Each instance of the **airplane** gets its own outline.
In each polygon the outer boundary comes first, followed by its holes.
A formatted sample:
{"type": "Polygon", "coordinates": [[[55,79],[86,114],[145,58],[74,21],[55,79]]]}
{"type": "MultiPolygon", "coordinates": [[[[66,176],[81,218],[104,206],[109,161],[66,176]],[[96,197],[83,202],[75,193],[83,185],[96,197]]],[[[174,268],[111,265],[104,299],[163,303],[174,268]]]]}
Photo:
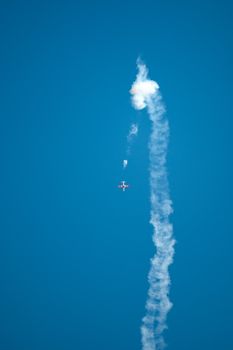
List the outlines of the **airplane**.
{"type": "Polygon", "coordinates": [[[125,183],[127,182],[125,181],[121,181],[121,183],[122,184],[118,185],[118,188],[122,189],[122,191],[126,191],[124,190],[129,187],[129,185],[125,183]]]}

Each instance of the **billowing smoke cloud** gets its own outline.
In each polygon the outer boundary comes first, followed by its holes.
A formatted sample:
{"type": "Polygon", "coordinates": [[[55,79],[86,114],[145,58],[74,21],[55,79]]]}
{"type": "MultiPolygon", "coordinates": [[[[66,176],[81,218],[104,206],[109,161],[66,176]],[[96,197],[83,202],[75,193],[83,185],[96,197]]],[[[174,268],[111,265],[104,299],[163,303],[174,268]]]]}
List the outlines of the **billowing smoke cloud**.
{"type": "Polygon", "coordinates": [[[140,60],[138,60],[138,67],[139,71],[137,75],[136,80],[133,84],[131,88],[130,92],[132,95],[132,103],[135,108],[139,110],[140,110],[146,107],[147,103],[147,99],[155,95],[159,88],[159,85],[154,81],[148,79],[147,76],[147,69],[145,65],[140,62],[140,60]]]}
{"type": "Polygon", "coordinates": [[[166,322],[167,314],[172,306],[172,304],[169,299],[169,292],[170,278],[168,269],[173,260],[174,250],[173,228],[169,220],[169,216],[172,212],[172,203],[169,196],[169,192],[166,167],[166,159],[169,131],[169,126],[165,115],[165,111],[161,96],[159,92],[159,85],[154,81],[148,79],[148,71],[144,63],[138,60],[138,73],[130,91],[132,95],[132,102],[134,107],[139,110],[146,107],[152,124],[151,134],[149,143],[150,163],[150,189],[151,215],[150,222],[153,227],[153,240],[156,250],[154,257],[151,260],[151,265],[148,277],[149,284],[148,297],[146,304],[146,314],[142,321],[142,325],[141,329],[143,350],[162,350],[165,346],[163,332],[167,327],[166,322]]]}

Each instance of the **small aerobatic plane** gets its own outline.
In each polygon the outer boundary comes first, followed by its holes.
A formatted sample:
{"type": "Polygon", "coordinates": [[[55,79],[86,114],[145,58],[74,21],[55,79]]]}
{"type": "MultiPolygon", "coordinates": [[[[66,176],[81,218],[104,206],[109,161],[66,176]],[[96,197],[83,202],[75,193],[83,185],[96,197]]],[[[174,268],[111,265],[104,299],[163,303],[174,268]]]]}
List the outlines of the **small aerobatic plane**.
{"type": "Polygon", "coordinates": [[[121,181],[121,184],[118,185],[118,188],[122,189],[122,191],[124,191],[130,186],[125,182],[127,181],[121,181]]]}

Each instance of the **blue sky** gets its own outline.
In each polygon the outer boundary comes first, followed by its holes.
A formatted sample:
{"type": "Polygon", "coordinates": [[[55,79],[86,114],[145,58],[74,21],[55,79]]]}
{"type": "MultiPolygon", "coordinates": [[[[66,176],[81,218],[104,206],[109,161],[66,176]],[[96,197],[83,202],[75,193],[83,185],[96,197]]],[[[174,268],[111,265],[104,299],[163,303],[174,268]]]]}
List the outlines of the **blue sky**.
{"type": "Polygon", "coordinates": [[[149,260],[153,253],[152,228],[149,224],[148,141],[150,126],[146,113],[138,113],[131,107],[129,90],[136,73],[136,59],[140,54],[150,68],[150,77],[159,82],[167,109],[171,132],[168,157],[168,170],[171,194],[174,204],[173,225],[177,242],[175,260],[170,270],[172,279],[171,298],[174,306],[169,314],[166,340],[171,350],[216,349],[232,350],[233,346],[232,324],[233,320],[232,243],[232,147],[232,90],[233,74],[232,5],[230,1],[98,1],[2,1],[0,15],[1,40],[0,67],[1,81],[0,126],[1,160],[0,203],[1,208],[0,231],[0,282],[0,347],[4,350],[120,350],[140,350],[140,326],[146,298],[149,260]],[[120,193],[116,186],[122,178],[121,163],[125,156],[126,138],[129,126],[136,118],[140,118],[140,132],[134,144],[126,176],[132,188],[126,193],[120,193]]]}

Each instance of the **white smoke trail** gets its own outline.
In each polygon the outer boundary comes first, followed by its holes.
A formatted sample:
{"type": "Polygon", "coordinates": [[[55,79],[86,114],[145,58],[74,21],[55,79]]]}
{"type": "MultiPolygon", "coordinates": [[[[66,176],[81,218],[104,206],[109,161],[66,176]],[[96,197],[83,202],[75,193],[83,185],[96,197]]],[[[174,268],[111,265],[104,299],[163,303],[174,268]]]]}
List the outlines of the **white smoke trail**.
{"type": "Polygon", "coordinates": [[[153,227],[153,240],[156,250],[154,257],[151,260],[151,265],[148,277],[149,285],[148,298],[146,304],[146,314],[142,321],[141,333],[142,337],[142,346],[143,350],[162,350],[166,346],[163,335],[163,331],[167,328],[166,322],[167,314],[172,306],[172,304],[169,299],[169,291],[170,279],[168,269],[173,260],[175,240],[173,238],[173,228],[169,221],[169,216],[172,212],[172,203],[169,196],[169,192],[166,167],[166,159],[169,131],[169,127],[161,97],[158,84],[154,81],[148,79],[148,71],[145,65],[141,61],[137,61],[138,71],[136,80],[133,84],[131,90],[133,106],[137,109],[142,109],[146,107],[152,124],[151,134],[149,143],[150,161],[150,185],[151,217],[150,222],[153,227]]]}

